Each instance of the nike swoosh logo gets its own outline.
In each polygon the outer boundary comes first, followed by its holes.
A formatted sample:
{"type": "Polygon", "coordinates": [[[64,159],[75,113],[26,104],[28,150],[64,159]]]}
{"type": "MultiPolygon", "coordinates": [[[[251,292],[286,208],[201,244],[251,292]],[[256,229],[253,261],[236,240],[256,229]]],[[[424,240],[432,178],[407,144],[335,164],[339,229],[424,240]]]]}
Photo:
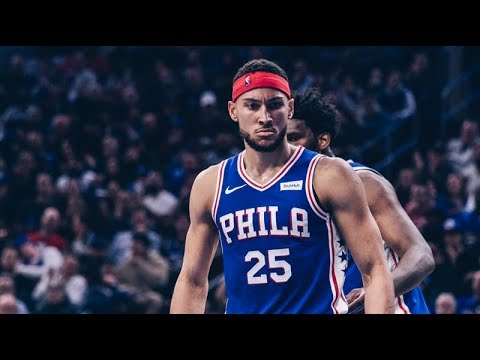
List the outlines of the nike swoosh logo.
{"type": "Polygon", "coordinates": [[[230,190],[228,185],[226,189],[225,190],[225,194],[227,195],[232,193],[237,190],[246,186],[248,184],[243,184],[243,185],[235,187],[231,189],[230,190]]]}

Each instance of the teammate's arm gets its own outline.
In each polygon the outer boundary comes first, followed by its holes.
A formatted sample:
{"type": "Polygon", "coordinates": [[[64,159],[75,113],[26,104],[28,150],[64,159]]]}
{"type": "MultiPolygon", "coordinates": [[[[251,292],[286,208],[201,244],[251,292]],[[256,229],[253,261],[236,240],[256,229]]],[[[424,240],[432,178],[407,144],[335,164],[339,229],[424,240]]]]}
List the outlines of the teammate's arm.
{"type": "Polygon", "coordinates": [[[211,207],[213,202],[216,178],[218,171],[218,165],[209,168],[201,172],[197,177],[192,187],[189,206],[190,216],[190,226],[186,236],[184,257],[182,267],[174,289],[170,309],[170,313],[199,313],[203,314],[205,310],[206,301],[208,293],[208,275],[211,264],[218,245],[218,234],[215,225],[211,216],[211,207]]]}
{"type": "Polygon", "coordinates": [[[369,171],[362,171],[357,173],[362,180],[366,192],[368,204],[380,230],[383,238],[388,245],[401,259],[392,273],[394,284],[395,296],[400,296],[418,286],[423,280],[428,275],[434,270],[435,264],[432,252],[428,244],[401,205],[397,197],[393,187],[388,180],[369,171]]]}
{"type": "Polygon", "coordinates": [[[344,160],[337,158],[328,158],[324,157],[319,160],[315,171],[314,188],[321,204],[333,214],[336,224],[342,235],[361,273],[365,292],[365,313],[394,313],[394,294],[392,278],[387,263],[382,244],[380,232],[371,213],[368,208],[366,197],[360,178],[344,160]]]}

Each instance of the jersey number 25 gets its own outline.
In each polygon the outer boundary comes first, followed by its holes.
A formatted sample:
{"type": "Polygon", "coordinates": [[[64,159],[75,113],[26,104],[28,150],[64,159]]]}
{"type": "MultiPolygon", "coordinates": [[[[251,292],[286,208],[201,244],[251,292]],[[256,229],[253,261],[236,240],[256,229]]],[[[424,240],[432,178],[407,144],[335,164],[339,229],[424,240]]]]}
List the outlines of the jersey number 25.
{"type": "MultiPolygon", "coordinates": [[[[268,269],[272,271],[269,273],[270,279],[276,283],[282,283],[287,281],[291,276],[291,265],[285,260],[279,259],[277,258],[290,255],[289,247],[282,249],[272,249],[267,251],[268,265],[268,269]],[[275,269],[283,269],[283,272],[276,272],[275,269]]],[[[251,250],[245,256],[245,262],[249,262],[255,259],[258,261],[247,273],[247,280],[248,284],[267,284],[268,279],[266,274],[257,274],[266,264],[266,258],[264,254],[257,250],[251,250]]]]}

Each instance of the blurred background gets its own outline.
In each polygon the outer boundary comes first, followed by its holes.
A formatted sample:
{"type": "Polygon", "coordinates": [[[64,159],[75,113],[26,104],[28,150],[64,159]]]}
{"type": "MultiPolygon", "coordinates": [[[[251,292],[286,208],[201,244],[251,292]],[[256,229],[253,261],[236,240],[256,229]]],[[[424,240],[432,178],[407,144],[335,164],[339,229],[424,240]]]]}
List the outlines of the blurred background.
{"type": "MultiPolygon", "coordinates": [[[[191,184],[198,172],[244,149],[227,109],[233,78],[238,68],[250,59],[265,57],[286,69],[292,90],[300,91],[315,86],[341,111],[341,133],[332,145],[335,155],[361,162],[381,172],[394,186],[402,205],[432,247],[437,268],[421,285],[432,313],[480,313],[480,47],[440,46],[105,46],[82,47],[4,46],[0,48],[0,313],[76,313],[82,314],[123,313],[148,314],[168,313],[172,291],[182,263],[185,235],[189,225],[188,204],[191,184]]],[[[217,253],[211,271],[207,313],[224,313],[221,253],[217,253]]]]}

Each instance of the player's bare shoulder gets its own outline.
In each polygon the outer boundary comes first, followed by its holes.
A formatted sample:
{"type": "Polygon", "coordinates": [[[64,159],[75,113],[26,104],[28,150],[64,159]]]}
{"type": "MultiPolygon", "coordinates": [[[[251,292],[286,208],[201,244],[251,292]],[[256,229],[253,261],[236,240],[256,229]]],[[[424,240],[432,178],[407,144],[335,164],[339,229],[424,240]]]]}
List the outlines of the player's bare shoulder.
{"type": "Polygon", "coordinates": [[[396,203],[396,196],[395,191],[391,183],[385,178],[379,174],[373,171],[367,170],[358,170],[357,173],[361,180],[367,195],[368,203],[371,208],[382,203],[396,203]]]}
{"type": "Polygon", "coordinates": [[[217,183],[218,175],[221,168],[222,163],[218,163],[220,164],[213,165],[201,171],[197,176],[192,186],[190,198],[190,206],[200,210],[203,212],[209,212],[214,200],[217,183]]]}
{"type": "Polygon", "coordinates": [[[326,179],[330,181],[335,180],[344,181],[341,179],[348,179],[352,178],[359,182],[359,178],[356,176],[355,172],[352,168],[344,159],[337,157],[333,157],[321,156],[316,166],[315,171],[315,177],[314,181],[317,183],[320,179],[322,183],[326,179]]]}
{"type": "Polygon", "coordinates": [[[206,186],[213,185],[214,188],[216,183],[218,174],[220,170],[222,163],[218,163],[218,164],[210,166],[207,168],[201,171],[197,176],[194,182],[194,185],[198,187],[199,186],[201,187],[206,186]]]}
{"type": "Polygon", "coordinates": [[[345,200],[347,200],[347,194],[351,191],[352,187],[356,187],[361,186],[361,180],[350,165],[342,158],[322,156],[318,161],[315,170],[313,181],[313,185],[316,193],[321,203],[329,204],[333,197],[341,201],[345,194],[345,200]]]}

